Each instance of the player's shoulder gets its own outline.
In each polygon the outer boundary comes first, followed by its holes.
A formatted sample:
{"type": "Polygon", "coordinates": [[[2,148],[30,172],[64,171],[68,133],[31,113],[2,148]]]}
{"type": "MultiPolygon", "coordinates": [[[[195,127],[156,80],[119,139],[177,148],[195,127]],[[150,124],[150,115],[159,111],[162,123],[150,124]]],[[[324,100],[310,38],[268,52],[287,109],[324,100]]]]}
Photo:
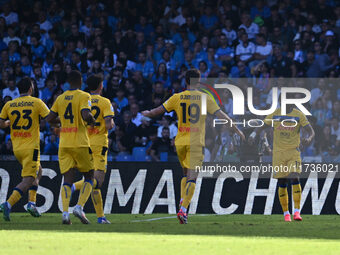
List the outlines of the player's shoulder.
{"type": "Polygon", "coordinates": [[[101,103],[108,105],[109,103],[111,106],[111,101],[107,98],[100,95],[97,95],[97,96],[101,103]]]}
{"type": "Polygon", "coordinates": [[[28,99],[30,101],[36,102],[40,104],[44,104],[44,102],[39,98],[30,96],[28,99]]]}
{"type": "Polygon", "coordinates": [[[293,114],[299,117],[305,117],[305,115],[300,109],[294,108],[293,110],[293,114]]]}
{"type": "Polygon", "coordinates": [[[89,97],[90,99],[91,95],[87,92],[83,91],[79,89],[75,91],[77,92],[76,93],[82,97],[89,97]]]}

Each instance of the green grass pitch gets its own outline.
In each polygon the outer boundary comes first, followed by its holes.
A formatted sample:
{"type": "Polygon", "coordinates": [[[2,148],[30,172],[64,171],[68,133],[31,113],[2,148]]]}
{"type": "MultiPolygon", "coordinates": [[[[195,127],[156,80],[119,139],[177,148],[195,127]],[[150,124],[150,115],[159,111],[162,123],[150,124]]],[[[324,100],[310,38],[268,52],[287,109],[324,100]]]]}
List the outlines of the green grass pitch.
{"type": "Polygon", "coordinates": [[[189,225],[180,225],[174,215],[161,214],[143,215],[117,214],[108,215],[111,225],[97,225],[95,215],[89,213],[88,217],[93,224],[83,225],[73,215],[71,219],[73,224],[69,226],[61,225],[61,214],[46,213],[40,218],[33,218],[27,214],[19,213],[11,213],[11,222],[5,222],[0,218],[0,254],[8,255],[15,254],[21,255],[26,254],[42,255],[67,254],[98,254],[102,255],[109,254],[254,254],[292,254],[296,255],[309,254],[340,254],[340,219],[338,215],[325,215],[319,216],[303,215],[303,222],[284,222],[282,215],[265,216],[261,215],[189,215],[189,225]]]}

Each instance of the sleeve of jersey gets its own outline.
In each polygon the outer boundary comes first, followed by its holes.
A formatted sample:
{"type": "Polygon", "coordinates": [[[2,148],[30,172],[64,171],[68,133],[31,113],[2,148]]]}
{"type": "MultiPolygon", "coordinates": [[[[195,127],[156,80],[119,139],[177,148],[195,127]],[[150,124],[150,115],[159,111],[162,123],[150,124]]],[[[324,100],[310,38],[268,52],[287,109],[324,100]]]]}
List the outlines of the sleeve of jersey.
{"type": "Polygon", "coordinates": [[[112,105],[111,105],[110,101],[105,101],[105,105],[103,113],[104,118],[113,117],[114,115],[114,110],[112,105]]]}
{"type": "Polygon", "coordinates": [[[174,107],[177,100],[177,98],[176,94],[172,96],[167,100],[167,101],[162,104],[164,105],[162,105],[166,112],[170,112],[174,110],[175,109],[174,107]]]}
{"type": "Polygon", "coordinates": [[[308,126],[306,125],[310,124],[306,116],[302,113],[301,112],[300,121],[300,125],[303,127],[308,126]]]}
{"type": "Polygon", "coordinates": [[[43,101],[40,101],[40,115],[42,118],[46,118],[48,115],[50,111],[47,106],[43,101]]]}
{"type": "Polygon", "coordinates": [[[214,100],[208,95],[207,96],[207,110],[209,114],[215,114],[218,110],[219,112],[220,108],[214,100]]]}
{"type": "Polygon", "coordinates": [[[84,94],[84,96],[82,96],[80,103],[80,107],[81,111],[84,110],[91,110],[91,99],[89,93],[88,95],[84,94]]]}
{"type": "Polygon", "coordinates": [[[7,105],[9,104],[6,104],[3,108],[0,114],[0,119],[5,120],[8,118],[7,109],[8,108],[7,105]]]}
{"type": "Polygon", "coordinates": [[[58,98],[60,97],[58,97],[55,102],[54,102],[52,106],[51,111],[52,112],[56,114],[58,114],[58,98]]]}

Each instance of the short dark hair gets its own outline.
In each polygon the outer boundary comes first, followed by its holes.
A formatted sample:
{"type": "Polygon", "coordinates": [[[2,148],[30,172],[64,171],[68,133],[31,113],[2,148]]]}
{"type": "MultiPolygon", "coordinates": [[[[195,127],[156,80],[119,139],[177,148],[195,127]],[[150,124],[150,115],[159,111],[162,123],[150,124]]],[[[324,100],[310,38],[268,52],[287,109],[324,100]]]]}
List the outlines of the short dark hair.
{"type": "Polygon", "coordinates": [[[73,70],[68,74],[67,81],[73,89],[74,88],[80,88],[81,86],[81,82],[82,76],[80,72],[76,70],[73,70]]]}
{"type": "Polygon", "coordinates": [[[27,93],[32,86],[32,82],[31,78],[30,78],[26,76],[27,77],[24,77],[17,83],[17,87],[19,91],[20,95],[21,94],[27,93]]]}
{"type": "Polygon", "coordinates": [[[87,82],[88,87],[90,91],[94,91],[98,89],[102,81],[103,81],[101,77],[100,76],[95,74],[96,75],[90,75],[92,76],[88,77],[87,82]]]}
{"type": "Polygon", "coordinates": [[[185,77],[185,81],[187,85],[190,85],[190,79],[198,79],[196,80],[200,79],[201,75],[199,70],[197,69],[188,69],[190,70],[186,71],[185,77]]]}

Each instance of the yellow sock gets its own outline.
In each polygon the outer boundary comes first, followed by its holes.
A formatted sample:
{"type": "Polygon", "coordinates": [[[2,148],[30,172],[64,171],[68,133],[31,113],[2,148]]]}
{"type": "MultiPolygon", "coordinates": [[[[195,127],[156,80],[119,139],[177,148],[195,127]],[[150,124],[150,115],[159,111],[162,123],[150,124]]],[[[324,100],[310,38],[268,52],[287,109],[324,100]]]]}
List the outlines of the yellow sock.
{"type": "Polygon", "coordinates": [[[183,201],[182,206],[187,209],[190,203],[194,193],[196,184],[195,185],[195,181],[191,181],[191,180],[186,183],[185,192],[183,199],[183,201]]]}
{"type": "Polygon", "coordinates": [[[11,207],[17,203],[21,198],[23,194],[23,193],[20,189],[16,188],[15,187],[11,195],[8,199],[7,201],[11,206],[11,207]]]}
{"type": "Polygon", "coordinates": [[[103,204],[102,198],[101,191],[100,189],[93,189],[93,190],[91,195],[93,204],[96,212],[97,218],[102,217],[104,217],[103,204]]]}
{"type": "Polygon", "coordinates": [[[185,175],[183,178],[182,176],[181,183],[181,187],[180,191],[181,197],[179,198],[183,199],[185,194],[185,190],[186,184],[187,179],[185,175]]]}
{"type": "Polygon", "coordinates": [[[71,194],[71,185],[67,183],[64,183],[61,192],[62,204],[63,208],[63,212],[68,212],[70,202],[71,194]]]}
{"type": "Polygon", "coordinates": [[[288,194],[287,187],[279,187],[278,190],[279,199],[283,212],[287,212],[289,210],[288,207],[288,194]]]}
{"type": "Polygon", "coordinates": [[[300,183],[295,183],[297,184],[292,184],[292,192],[294,204],[294,208],[296,209],[300,209],[301,193],[301,187],[300,183]]]}
{"type": "Polygon", "coordinates": [[[36,203],[36,197],[38,186],[34,185],[30,187],[29,190],[29,197],[28,201],[34,203],[36,203]]]}
{"type": "Polygon", "coordinates": [[[93,185],[92,181],[84,181],[84,182],[80,190],[80,193],[77,205],[79,205],[83,208],[88,199],[92,191],[92,185],[93,185]]]}
{"type": "Polygon", "coordinates": [[[74,183],[73,184],[73,188],[74,186],[75,190],[80,190],[84,182],[84,179],[83,179],[79,181],[78,181],[74,183]]]}

